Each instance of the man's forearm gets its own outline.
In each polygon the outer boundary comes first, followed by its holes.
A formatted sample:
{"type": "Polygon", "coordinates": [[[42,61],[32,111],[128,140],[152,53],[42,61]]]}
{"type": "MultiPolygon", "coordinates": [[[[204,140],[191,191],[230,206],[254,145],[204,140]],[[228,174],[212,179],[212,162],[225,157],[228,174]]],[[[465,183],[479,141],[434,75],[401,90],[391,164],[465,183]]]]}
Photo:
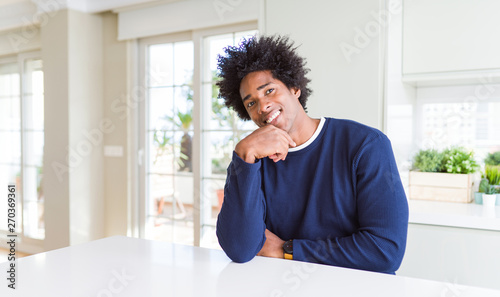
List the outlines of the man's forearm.
{"type": "Polygon", "coordinates": [[[245,162],[235,154],[233,154],[233,161],[230,165],[226,182],[224,202],[218,217],[217,226],[217,235],[221,246],[228,256],[235,262],[246,262],[252,259],[261,249],[265,241],[265,234],[264,212],[265,208],[263,196],[261,189],[260,164],[249,164],[245,162]]]}
{"type": "Polygon", "coordinates": [[[399,242],[387,239],[370,233],[366,231],[361,231],[350,236],[340,237],[333,237],[315,240],[310,240],[294,239],[294,260],[310,262],[372,271],[389,273],[393,274],[398,268],[403,258],[405,247],[405,242],[399,242]]]}

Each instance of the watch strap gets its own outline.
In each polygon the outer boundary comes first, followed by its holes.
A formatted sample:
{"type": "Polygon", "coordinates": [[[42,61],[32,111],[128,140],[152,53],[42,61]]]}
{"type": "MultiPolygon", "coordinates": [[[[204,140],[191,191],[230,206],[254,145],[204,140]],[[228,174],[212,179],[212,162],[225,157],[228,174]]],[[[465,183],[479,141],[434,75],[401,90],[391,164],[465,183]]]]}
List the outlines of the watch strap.
{"type": "Polygon", "coordinates": [[[293,240],[287,240],[283,245],[283,251],[284,255],[283,257],[284,259],[293,260],[293,240]]]}

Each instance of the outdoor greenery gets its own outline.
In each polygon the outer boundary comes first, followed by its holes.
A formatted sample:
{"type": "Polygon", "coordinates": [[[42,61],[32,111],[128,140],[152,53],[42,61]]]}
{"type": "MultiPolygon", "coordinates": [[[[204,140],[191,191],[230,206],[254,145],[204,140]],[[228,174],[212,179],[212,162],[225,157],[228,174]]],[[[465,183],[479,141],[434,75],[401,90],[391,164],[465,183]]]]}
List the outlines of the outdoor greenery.
{"type": "MultiPolygon", "coordinates": [[[[184,133],[181,139],[180,146],[180,154],[176,161],[179,167],[179,171],[192,171],[192,139],[188,132],[192,124],[192,113],[193,91],[190,84],[184,93],[188,107],[185,113],[178,110],[176,116],[163,116],[163,121],[171,123],[184,133]]],[[[158,157],[166,153],[167,151],[172,149],[172,145],[176,146],[177,144],[173,143],[172,137],[169,137],[167,131],[155,130],[153,137],[153,140],[157,150],[153,163],[157,163],[158,157]]]]}
{"type": "MultiPolygon", "coordinates": [[[[184,112],[179,111],[173,116],[166,116],[162,119],[167,123],[172,123],[179,130],[184,132],[180,145],[180,155],[176,161],[179,167],[178,171],[192,171],[191,158],[192,153],[191,148],[192,139],[188,132],[192,124],[192,115],[193,89],[189,86],[185,95],[187,102],[188,109],[184,112]]],[[[212,158],[212,173],[217,174],[226,174],[227,168],[232,158],[233,147],[243,136],[237,133],[229,137],[225,137],[213,144],[217,156],[212,158]]],[[[216,120],[221,128],[231,131],[236,125],[237,118],[235,117],[234,112],[225,105],[223,98],[218,98],[219,90],[218,85],[212,84],[212,119],[216,120]]],[[[157,149],[153,162],[156,163],[159,157],[167,153],[172,153],[173,146],[178,147],[179,144],[174,143],[173,137],[167,131],[161,130],[156,130],[152,138],[157,149]]],[[[212,82],[218,81],[217,71],[212,71],[212,82]]]]}
{"type": "Polygon", "coordinates": [[[228,154],[224,154],[224,157],[222,158],[216,158],[212,159],[212,173],[217,174],[224,174],[226,173],[228,164],[231,162],[231,158],[228,154]]]}
{"type": "Polygon", "coordinates": [[[479,167],[474,158],[474,154],[472,151],[468,151],[462,147],[453,147],[440,152],[434,149],[424,150],[420,150],[415,156],[413,162],[413,169],[425,172],[441,172],[448,173],[467,174],[476,172],[479,167]]]}
{"type": "MultiPolygon", "coordinates": [[[[219,88],[215,83],[212,87],[212,111],[221,127],[233,127],[235,123],[235,118],[232,111],[224,104],[224,99],[219,97],[219,88]]],[[[212,71],[212,82],[219,80],[218,76],[216,71],[212,71]]]]}
{"type": "MultiPolygon", "coordinates": [[[[214,84],[212,88],[212,108],[213,118],[217,120],[220,127],[231,128],[235,127],[236,123],[236,118],[233,111],[228,108],[224,103],[224,99],[218,97],[219,93],[219,87],[214,84]]],[[[223,138],[222,143],[218,143],[216,148],[218,152],[222,152],[222,157],[212,159],[212,173],[217,174],[226,174],[227,168],[232,159],[233,144],[241,139],[239,139],[238,135],[233,135],[232,139],[223,138]]],[[[216,71],[212,71],[212,81],[216,81],[219,79],[216,71]]]]}
{"type": "Polygon", "coordinates": [[[500,151],[496,151],[498,152],[490,153],[489,153],[485,160],[485,165],[490,165],[495,166],[500,165],[500,151]]]}

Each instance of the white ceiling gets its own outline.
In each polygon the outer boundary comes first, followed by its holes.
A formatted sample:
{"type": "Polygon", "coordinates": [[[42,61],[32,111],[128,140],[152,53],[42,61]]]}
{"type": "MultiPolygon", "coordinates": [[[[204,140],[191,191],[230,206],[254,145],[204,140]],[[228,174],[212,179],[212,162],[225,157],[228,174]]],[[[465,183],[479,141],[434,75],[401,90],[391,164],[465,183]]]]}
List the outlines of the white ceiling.
{"type": "Polygon", "coordinates": [[[24,2],[28,2],[25,0],[0,0],[0,7],[3,6],[4,6],[15,3],[24,2]]]}
{"type": "Polygon", "coordinates": [[[45,5],[45,7],[52,7],[69,8],[71,9],[89,13],[95,13],[112,10],[144,4],[166,3],[180,1],[182,0],[0,0],[0,16],[2,10],[9,9],[15,6],[16,7],[25,6],[28,4],[36,5],[39,7],[45,5]]]}
{"type": "Polygon", "coordinates": [[[173,1],[151,0],[65,0],[67,3],[67,7],[72,9],[81,11],[89,13],[94,13],[106,11],[123,8],[129,6],[134,6],[140,4],[150,3],[155,2],[161,3],[166,2],[171,2],[173,1]]]}
{"type": "Polygon", "coordinates": [[[40,12],[58,10],[67,8],[88,13],[98,13],[106,11],[124,10],[131,9],[135,7],[147,6],[175,2],[185,0],[0,0],[0,31],[8,30],[25,26],[26,21],[30,23],[36,23],[38,19],[35,15],[40,12]]]}

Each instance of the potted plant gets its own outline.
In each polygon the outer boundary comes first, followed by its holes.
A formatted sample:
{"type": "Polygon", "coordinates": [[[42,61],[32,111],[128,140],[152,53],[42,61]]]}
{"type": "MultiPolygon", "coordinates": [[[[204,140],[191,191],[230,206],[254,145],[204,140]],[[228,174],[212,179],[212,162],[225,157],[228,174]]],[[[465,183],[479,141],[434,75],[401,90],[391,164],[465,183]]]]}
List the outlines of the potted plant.
{"type": "MultiPolygon", "coordinates": [[[[475,200],[477,204],[482,204],[483,194],[491,194],[491,195],[495,194],[500,193],[500,166],[496,166],[486,165],[479,187],[479,191],[475,193],[475,200]]],[[[500,199],[496,199],[496,204],[500,206],[500,199]]]]}
{"type": "MultiPolygon", "coordinates": [[[[485,160],[485,165],[496,166],[500,166],[500,151],[496,151],[498,152],[490,153],[489,153],[485,160]]],[[[499,198],[500,194],[498,196],[497,194],[496,205],[500,205],[500,196],[499,198]]],[[[498,189],[498,187],[500,187],[497,182],[496,186],[497,186],[497,191],[499,191],[500,193],[500,189],[498,189]]]]}
{"type": "MultiPolygon", "coordinates": [[[[193,119],[192,116],[192,111],[193,91],[190,86],[185,93],[187,103],[187,111],[185,112],[178,111],[174,116],[165,116],[161,119],[165,122],[170,123],[177,127],[177,129],[183,132],[183,135],[180,142],[180,154],[176,161],[176,162],[179,167],[178,171],[183,171],[192,172],[192,138],[189,134],[189,130],[192,124],[193,119]]],[[[156,154],[152,164],[156,164],[159,158],[168,153],[172,153],[172,149],[176,148],[177,149],[179,145],[178,143],[174,143],[174,139],[170,136],[168,136],[168,132],[164,130],[154,130],[153,141],[156,148],[156,154]]]]}
{"type": "Polygon", "coordinates": [[[482,195],[483,205],[486,207],[494,207],[496,203],[497,197],[497,193],[499,193],[498,188],[491,184],[489,180],[485,178],[481,180],[480,186],[480,190],[483,194],[482,195]]]}
{"type": "Polygon", "coordinates": [[[441,152],[432,149],[419,151],[414,157],[413,168],[410,172],[409,189],[410,195],[410,199],[427,200],[468,203],[472,201],[472,190],[475,178],[474,174],[477,170],[478,166],[474,158],[474,153],[461,147],[452,147],[441,152]]]}
{"type": "Polygon", "coordinates": [[[183,133],[180,145],[181,145],[180,156],[178,160],[179,167],[179,171],[185,171],[192,172],[192,138],[188,132],[193,120],[192,115],[193,91],[190,85],[184,92],[184,96],[186,97],[187,107],[186,112],[177,111],[176,117],[171,117],[167,116],[166,118],[179,128],[183,133]]]}
{"type": "MultiPolygon", "coordinates": [[[[489,182],[490,186],[493,188],[495,193],[498,194],[500,193],[500,165],[494,166],[488,166],[488,164],[485,168],[485,177],[489,182]]],[[[496,204],[496,205],[500,205],[500,198],[497,196],[500,196],[500,195],[497,195],[496,204]]]]}
{"type": "Polygon", "coordinates": [[[187,113],[183,113],[178,110],[177,118],[173,118],[169,117],[169,120],[178,126],[183,132],[183,137],[182,135],[180,146],[181,146],[179,159],[177,160],[179,165],[179,171],[185,171],[192,172],[192,138],[188,132],[190,127],[192,123],[192,112],[190,109],[187,113]]]}

